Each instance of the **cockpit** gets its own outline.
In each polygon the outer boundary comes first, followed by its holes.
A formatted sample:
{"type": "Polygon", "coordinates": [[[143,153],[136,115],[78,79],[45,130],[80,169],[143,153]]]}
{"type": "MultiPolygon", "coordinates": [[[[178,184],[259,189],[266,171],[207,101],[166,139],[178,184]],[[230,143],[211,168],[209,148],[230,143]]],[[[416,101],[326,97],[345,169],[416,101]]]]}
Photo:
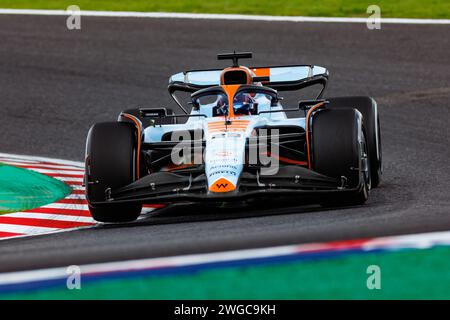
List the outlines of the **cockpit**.
{"type": "Polygon", "coordinates": [[[200,91],[192,95],[192,103],[194,110],[209,117],[239,115],[256,115],[261,111],[268,111],[273,107],[278,106],[278,100],[276,91],[272,89],[259,86],[247,86],[238,90],[230,100],[227,93],[227,92],[219,87],[215,87],[200,91]],[[230,102],[232,103],[231,108],[230,107],[230,102]]]}

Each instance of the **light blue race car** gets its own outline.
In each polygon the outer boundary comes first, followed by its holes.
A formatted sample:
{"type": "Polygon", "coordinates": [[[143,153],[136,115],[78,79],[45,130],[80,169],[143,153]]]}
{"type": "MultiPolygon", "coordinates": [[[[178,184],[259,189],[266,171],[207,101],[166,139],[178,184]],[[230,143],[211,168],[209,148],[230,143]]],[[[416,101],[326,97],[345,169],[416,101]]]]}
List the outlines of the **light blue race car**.
{"type": "Polygon", "coordinates": [[[239,64],[239,59],[251,58],[252,53],[218,54],[219,60],[230,59],[233,65],[222,70],[194,70],[175,74],[170,78],[168,90],[182,112],[178,114],[167,108],[145,108],[126,110],[120,114],[117,122],[96,123],[88,133],[86,149],[86,171],[85,176],[86,196],[92,216],[98,221],[107,222],[131,221],[137,219],[144,204],[161,204],[206,202],[210,205],[221,205],[228,203],[244,206],[261,197],[266,201],[293,197],[299,204],[314,202],[326,206],[360,205],[368,199],[370,189],[379,185],[382,174],[380,123],[375,100],[364,96],[353,97],[323,98],[329,73],[324,67],[305,65],[258,67],[247,67],[239,64]],[[320,91],[313,100],[304,100],[293,106],[282,106],[279,92],[300,90],[312,86],[320,86],[320,91]],[[179,98],[183,93],[190,95],[187,102],[179,98]]]}

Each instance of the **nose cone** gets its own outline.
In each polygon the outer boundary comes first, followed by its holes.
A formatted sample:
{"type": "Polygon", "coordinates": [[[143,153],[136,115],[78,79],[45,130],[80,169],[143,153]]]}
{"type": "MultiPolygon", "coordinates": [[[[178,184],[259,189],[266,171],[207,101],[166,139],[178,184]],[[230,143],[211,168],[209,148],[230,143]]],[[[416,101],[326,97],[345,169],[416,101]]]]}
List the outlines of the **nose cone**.
{"type": "Polygon", "coordinates": [[[228,180],[227,179],[222,177],[218,179],[209,186],[209,191],[216,193],[221,193],[234,191],[236,188],[236,186],[228,180]]]}
{"type": "Polygon", "coordinates": [[[245,158],[245,150],[247,138],[246,131],[248,126],[249,120],[239,120],[233,119],[231,124],[226,123],[223,118],[219,120],[213,119],[204,126],[206,133],[205,160],[205,174],[207,178],[208,186],[208,193],[224,194],[232,192],[238,189],[239,178],[242,172],[245,158]]]}

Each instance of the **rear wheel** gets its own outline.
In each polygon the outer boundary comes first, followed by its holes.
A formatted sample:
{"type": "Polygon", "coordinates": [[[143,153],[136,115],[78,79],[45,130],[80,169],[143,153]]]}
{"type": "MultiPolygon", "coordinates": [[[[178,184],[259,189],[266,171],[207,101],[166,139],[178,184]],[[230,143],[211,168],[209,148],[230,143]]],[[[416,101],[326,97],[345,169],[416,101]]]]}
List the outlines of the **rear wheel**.
{"type": "Polygon", "coordinates": [[[355,96],[353,97],[336,97],[327,99],[330,103],[326,106],[331,109],[354,108],[358,110],[363,116],[364,127],[366,132],[367,146],[370,163],[371,180],[372,188],[376,187],[380,184],[382,176],[382,158],[381,141],[380,122],[377,108],[377,104],[373,98],[364,96],[355,96]]]}
{"type": "Polygon", "coordinates": [[[86,149],[86,197],[89,205],[89,209],[94,219],[101,222],[126,222],[136,220],[141,212],[142,204],[117,204],[95,205],[95,202],[101,202],[105,201],[108,189],[116,189],[127,185],[135,180],[135,169],[136,145],[135,128],[131,124],[123,122],[106,122],[95,124],[90,130],[88,134],[86,149]]]}
{"type": "Polygon", "coordinates": [[[312,125],[312,160],[314,170],[328,176],[343,180],[347,188],[355,189],[355,191],[350,193],[339,192],[321,199],[321,204],[325,206],[356,205],[362,204],[368,199],[368,195],[370,188],[370,171],[368,166],[369,160],[367,154],[367,150],[364,132],[362,125],[362,115],[355,109],[327,109],[320,111],[313,116],[312,125]]]}

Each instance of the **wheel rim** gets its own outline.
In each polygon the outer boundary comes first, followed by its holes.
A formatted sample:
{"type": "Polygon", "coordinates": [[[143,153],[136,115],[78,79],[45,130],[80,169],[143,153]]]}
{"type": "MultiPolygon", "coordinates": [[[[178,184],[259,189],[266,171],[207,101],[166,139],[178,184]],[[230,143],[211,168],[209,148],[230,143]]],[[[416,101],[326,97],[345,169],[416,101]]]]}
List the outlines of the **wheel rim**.
{"type": "Polygon", "coordinates": [[[367,190],[370,190],[371,186],[370,164],[370,160],[368,154],[366,139],[364,132],[362,132],[361,153],[361,163],[364,182],[365,186],[367,190]]]}
{"type": "Polygon", "coordinates": [[[378,139],[378,151],[379,155],[378,164],[378,169],[380,173],[381,175],[382,173],[382,154],[381,137],[381,133],[380,128],[381,130],[380,123],[379,119],[377,119],[378,139]]]}

